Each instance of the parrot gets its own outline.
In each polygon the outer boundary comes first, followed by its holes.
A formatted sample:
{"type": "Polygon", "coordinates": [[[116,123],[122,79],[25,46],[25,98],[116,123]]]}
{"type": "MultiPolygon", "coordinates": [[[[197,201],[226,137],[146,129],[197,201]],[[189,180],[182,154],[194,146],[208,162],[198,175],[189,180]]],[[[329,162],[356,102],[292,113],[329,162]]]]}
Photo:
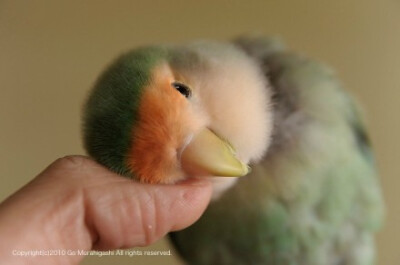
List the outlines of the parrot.
{"type": "Polygon", "coordinates": [[[243,36],[227,41],[199,40],[181,44],[167,44],[143,46],[126,52],[113,61],[100,76],[89,94],[83,111],[83,142],[88,154],[94,159],[116,173],[142,183],[170,185],[189,178],[209,178],[213,186],[212,199],[204,213],[194,224],[183,230],[170,233],[170,239],[179,254],[187,264],[204,265],[239,265],[243,264],[290,265],[371,265],[377,262],[374,235],[383,224],[384,208],[378,175],[362,111],[355,99],[346,91],[333,70],[323,63],[287,48],[279,38],[260,36],[243,36]]]}

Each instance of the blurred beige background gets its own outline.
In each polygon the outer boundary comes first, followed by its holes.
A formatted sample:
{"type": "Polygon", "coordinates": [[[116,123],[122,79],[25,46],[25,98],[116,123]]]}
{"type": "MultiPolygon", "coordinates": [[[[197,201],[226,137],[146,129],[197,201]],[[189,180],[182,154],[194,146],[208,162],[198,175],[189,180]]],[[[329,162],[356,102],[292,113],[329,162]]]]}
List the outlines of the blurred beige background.
{"type": "MultiPolygon", "coordinates": [[[[245,32],[258,32],[281,36],[291,48],[327,62],[336,68],[339,75],[350,91],[360,99],[368,113],[370,132],[375,148],[387,206],[387,223],[377,239],[381,265],[394,265],[400,263],[400,197],[398,189],[400,184],[399,138],[400,92],[400,1],[395,0],[279,1],[211,1],[62,1],[26,0],[0,1],[0,201],[5,198],[27,182],[56,158],[69,154],[83,154],[80,132],[80,121],[81,107],[88,90],[103,67],[121,52],[139,45],[164,42],[180,42],[200,38],[227,39],[245,32]]],[[[172,257],[138,257],[86,258],[83,264],[177,264],[177,253],[172,250],[172,257]]],[[[164,240],[151,247],[157,250],[171,249],[164,240]]]]}

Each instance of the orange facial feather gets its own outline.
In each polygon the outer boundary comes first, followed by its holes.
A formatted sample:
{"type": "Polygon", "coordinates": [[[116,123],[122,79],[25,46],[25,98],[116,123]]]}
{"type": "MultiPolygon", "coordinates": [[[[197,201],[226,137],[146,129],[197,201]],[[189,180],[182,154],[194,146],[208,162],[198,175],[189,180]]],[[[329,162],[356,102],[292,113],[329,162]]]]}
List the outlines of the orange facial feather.
{"type": "Polygon", "coordinates": [[[170,70],[165,66],[155,70],[151,84],[145,90],[139,109],[139,113],[138,126],[133,129],[132,134],[132,145],[127,163],[130,168],[141,182],[152,183],[172,183],[178,181],[184,177],[180,167],[177,155],[177,150],[184,144],[185,140],[191,129],[190,117],[188,117],[188,110],[189,106],[186,98],[173,88],[171,84],[174,80],[173,76],[170,70]]]}

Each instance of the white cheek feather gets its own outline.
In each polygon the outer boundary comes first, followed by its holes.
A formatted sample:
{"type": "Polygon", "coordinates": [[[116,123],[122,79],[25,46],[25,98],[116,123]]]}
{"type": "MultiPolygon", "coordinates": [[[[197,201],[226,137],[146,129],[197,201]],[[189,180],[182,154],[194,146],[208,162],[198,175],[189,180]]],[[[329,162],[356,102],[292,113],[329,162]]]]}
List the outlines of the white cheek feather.
{"type": "MultiPolygon", "coordinates": [[[[205,61],[205,66],[195,73],[190,73],[193,86],[199,97],[202,106],[209,117],[209,127],[220,136],[229,141],[236,149],[238,158],[247,163],[256,162],[261,159],[269,146],[272,129],[272,110],[270,100],[270,85],[261,71],[259,65],[240,50],[230,45],[223,45],[212,43],[199,43],[191,46],[205,61]]],[[[237,178],[219,178],[214,181],[214,198],[218,197],[236,182],[237,178]]]]}

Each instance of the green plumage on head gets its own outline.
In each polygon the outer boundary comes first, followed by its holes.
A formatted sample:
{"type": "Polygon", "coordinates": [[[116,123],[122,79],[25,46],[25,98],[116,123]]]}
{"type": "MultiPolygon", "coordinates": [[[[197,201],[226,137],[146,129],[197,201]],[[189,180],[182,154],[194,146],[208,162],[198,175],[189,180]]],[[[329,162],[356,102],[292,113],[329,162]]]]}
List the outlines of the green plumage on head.
{"type": "Polygon", "coordinates": [[[120,56],[114,63],[110,65],[97,81],[89,97],[84,110],[84,139],[85,147],[89,154],[101,163],[118,173],[132,178],[131,174],[126,164],[127,154],[131,144],[132,131],[137,123],[139,105],[143,91],[143,87],[148,84],[150,77],[150,71],[158,62],[166,57],[167,53],[165,49],[158,47],[152,47],[138,49],[120,56]]]}

